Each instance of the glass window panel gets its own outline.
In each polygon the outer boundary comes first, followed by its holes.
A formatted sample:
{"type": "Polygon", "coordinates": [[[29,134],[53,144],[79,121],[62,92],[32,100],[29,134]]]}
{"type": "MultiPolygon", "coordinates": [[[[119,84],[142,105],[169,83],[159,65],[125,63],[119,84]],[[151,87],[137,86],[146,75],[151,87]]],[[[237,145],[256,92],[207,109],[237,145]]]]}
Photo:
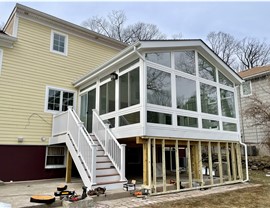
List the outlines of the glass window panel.
{"type": "Polygon", "coordinates": [[[224,75],[219,71],[218,73],[219,75],[219,83],[222,84],[232,87],[233,87],[233,82],[232,82],[224,75]]]}
{"type": "Polygon", "coordinates": [[[231,117],[235,118],[236,116],[235,109],[234,94],[233,92],[222,89],[220,89],[221,103],[222,115],[227,117],[231,117]]]}
{"type": "Polygon", "coordinates": [[[198,61],[199,73],[200,77],[204,78],[209,80],[216,81],[216,71],[215,67],[211,64],[203,57],[199,54],[198,55],[198,61]]]}
{"type": "Polygon", "coordinates": [[[219,121],[214,120],[202,119],[202,127],[205,129],[215,129],[219,130],[219,121]]]}
{"type": "Polygon", "coordinates": [[[146,60],[148,60],[155,63],[163,65],[169,67],[171,67],[171,54],[168,52],[158,52],[156,53],[147,53],[146,56],[146,60]]]}
{"type": "Polygon", "coordinates": [[[149,111],[147,111],[147,122],[151,123],[155,123],[162,124],[172,125],[172,115],[170,114],[161,113],[149,111]]]}
{"type": "Polygon", "coordinates": [[[235,123],[223,122],[223,130],[226,131],[230,131],[237,132],[237,125],[235,123]]]}
{"type": "Polygon", "coordinates": [[[176,52],[174,53],[175,63],[175,69],[188,73],[194,75],[196,74],[195,69],[195,52],[193,51],[184,51],[182,52],[176,52]]]}
{"type": "Polygon", "coordinates": [[[134,70],[133,70],[129,73],[130,77],[129,75],[130,92],[129,90],[130,98],[130,106],[134,105],[139,104],[140,100],[140,87],[139,80],[140,82],[139,73],[139,68],[138,68],[134,70]]]}
{"type": "Polygon", "coordinates": [[[139,79],[139,68],[137,68],[121,76],[119,80],[119,89],[120,105],[120,109],[130,106],[138,104],[140,100],[140,96],[139,79]]]}
{"type": "Polygon", "coordinates": [[[87,93],[82,96],[81,97],[80,112],[80,119],[83,123],[84,121],[84,126],[87,126],[87,120],[88,104],[88,95],[87,93]]]}
{"type": "Polygon", "coordinates": [[[62,52],[64,53],[65,49],[65,36],[54,33],[53,48],[53,50],[57,51],[62,52]]]}
{"type": "Polygon", "coordinates": [[[100,115],[105,114],[107,112],[106,107],[106,102],[107,98],[106,93],[107,85],[105,84],[101,86],[100,89],[100,107],[99,111],[100,115]]]}
{"type": "Polygon", "coordinates": [[[104,120],[102,121],[106,124],[109,124],[109,128],[114,128],[115,126],[115,118],[111,118],[109,119],[104,120]]]}
{"type": "Polygon", "coordinates": [[[171,77],[170,73],[168,73],[149,67],[147,67],[147,102],[153,104],[165,106],[171,106],[171,77]]]}
{"type": "Polygon", "coordinates": [[[242,95],[247,96],[252,94],[251,89],[251,81],[247,81],[243,83],[242,84],[242,95]]]}
{"type": "Polygon", "coordinates": [[[201,93],[200,91],[201,101],[201,106],[202,112],[212,114],[218,114],[217,96],[217,91],[216,87],[209,85],[201,83],[200,82],[200,87],[201,93]]]}
{"type": "Polygon", "coordinates": [[[196,94],[196,82],[192,80],[177,76],[176,77],[176,94],[177,104],[177,108],[194,111],[197,111],[196,94]]]}
{"type": "Polygon", "coordinates": [[[137,112],[133,113],[120,116],[119,117],[119,125],[122,126],[133,124],[138,123],[140,123],[140,112],[137,112]]]}
{"type": "Polygon", "coordinates": [[[60,109],[59,110],[60,98],[61,92],[57,90],[49,89],[48,102],[48,107],[47,105],[48,110],[55,110],[59,111],[60,109]]]}
{"type": "Polygon", "coordinates": [[[127,107],[128,107],[128,73],[125,74],[121,76],[120,75],[119,82],[119,88],[120,104],[120,109],[127,107]]]}
{"type": "Polygon", "coordinates": [[[198,125],[198,119],[196,118],[184,116],[177,116],[178,127],[179,126],[194,127],[196,127],[197,129],[198,125]]]}
{"type": "Polygon", "coordinates": [[[109,100],[108,101],[108,112],[116,111],[115,110],[115,81],[112,81],[106,84],[108,84],[108,93],[107,95],[109,100]]]}
{"type": "Polygon", "coordinates": [[[111,81],[105,84],[100,87],[100,115],[103,114],[111,112],[115,110],[115,81],[111,81]]]}
{"type": "Polygon", "coordinates": [[[66,111],[68,108],[68,106],[73,106],[73,93],[65,92],[63,92],[63,98],[62,107],[62,111],[66,111]]]}

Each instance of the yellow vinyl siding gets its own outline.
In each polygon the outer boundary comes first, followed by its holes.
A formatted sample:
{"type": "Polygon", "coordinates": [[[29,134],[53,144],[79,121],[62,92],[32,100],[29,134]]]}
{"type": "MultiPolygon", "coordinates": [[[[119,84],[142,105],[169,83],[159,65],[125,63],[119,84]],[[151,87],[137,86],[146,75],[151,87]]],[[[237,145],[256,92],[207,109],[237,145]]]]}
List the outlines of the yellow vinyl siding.
{"type": "Polygon", "coordinates": [[[68,35],[68,55],[65,56],[50,52],[51,28],[25,19],[20,18],[18,32],[17,41],[12,49],[4,48],[4,53],[2,71],[0,78],[0,144],[18,144],[17,137],[23,136],[24,138],[22,145],[34,145],[47,144],[48,139],[51,135],[51,130],[52,114],[44,112],[46,86],[68,89],[75,91],[71,83],[77,78],[94,69],[119,52],[118,50],[87,40],[60,30],[55,30],[68,35]],[[47,137],[46,142],[41,142],[41,137],[47,137]]]}

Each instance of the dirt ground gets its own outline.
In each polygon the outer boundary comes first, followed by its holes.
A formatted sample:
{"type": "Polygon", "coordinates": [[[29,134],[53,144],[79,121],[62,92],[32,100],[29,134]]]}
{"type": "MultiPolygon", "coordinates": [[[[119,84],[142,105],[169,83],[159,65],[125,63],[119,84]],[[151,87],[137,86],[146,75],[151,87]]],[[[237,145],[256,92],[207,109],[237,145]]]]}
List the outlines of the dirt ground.
{"type": "Polygon", "coordinates": [[[192,208],[196,207],[205,208],[248,208],[263,208],[270,207],[270,177],[266,177],[266,172],[257,170],[250,170],[249,173],[250,179],[250,183],[257,184],[261,184],[261,186],[249,188],[242,189],[235,191],[228,192],[220,194],[214,194],[206,196],[194,198],[189,198],[182,200],[171,202],[162,203],[149,206],[146,207],[151,208],[164,208],[162,207],[171,208],[192,208]]]}

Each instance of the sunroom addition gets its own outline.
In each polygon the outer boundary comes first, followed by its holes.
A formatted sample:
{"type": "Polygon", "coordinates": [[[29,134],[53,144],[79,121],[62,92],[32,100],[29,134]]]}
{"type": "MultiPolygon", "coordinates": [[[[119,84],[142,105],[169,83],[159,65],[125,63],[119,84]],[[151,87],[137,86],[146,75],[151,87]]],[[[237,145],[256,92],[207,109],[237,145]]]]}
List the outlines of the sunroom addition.
{"type": "Polygon", "coordinates": [[[127,54],[126,58],[117,60],[113,63],[92,73],[86,80],[80,83],[80,118],[86,125],[91,133],[92,119],[92,109],[97,109],[103,121],[108,124],[117,138],[122,138],[142,136],[152,136],[214,140],[222,140],[237,141],[240,137],[238,122],[237,101],[235,83],[236,79],[239,83],[240,78],[235,73],[229,73],[220,66],[220,63],[212,58],[208,59],[209,55],[205,51],[198,47],[181,47],[181,41],[170,47],[161,48],[160,42],[156,42],[159,47],[155,48],[143,48],[144,44],[153,44],[154,42],[141,42],[141,47],[133,50],[131,54],[127,54]],[[112,75],[117,75],[113,79],[112,75]]]}
{"type": "MultiPolygon", "coordinates": [[[[241,154],[241,145],[247,148],[241,141],[236,89],[243,80],[200,40],[181,40],[179,41],[141,41],[127,48],[106,63],[75,82],[74,86],[78,88],[79,94],[79,108],[78,112],[81,120],[89,133],[102,134],[105,138],[97,135],[100,141],[104,143],[104,147],[114,149],[106,139],[106,134],[114,137],[121,143],[127,144],[126,170],[137,168],[143,175],[143,184],[154,193],[158,193],[157,176],[157,168],[161,163],[162,173],[162,193],[168,191],[168,181],[166,177],[168,169],[166,164],[169,160],[171,169],[175,168],[176,191],[180,190],[179,160],[181,159],[187,174],[186,188],[190,189],[194,188],[194,182],[198,183],[202,186],[214,186],[227,183],[235,183],[243,181],[241,154]],[[204,181],[204,174],[209,175],[211,181],[204,181]],[[214,174],[214,168],[219,178],[215,181],[214,174]],[[207,160],[203,155],[209,155],[207,160]],[[134,154],[138,159],[134,160],[134,154]],[[101,129],[96,125],[101,125],[101,129]]],[[[246,172],[246,181],[249,176],[246,172]]]]}

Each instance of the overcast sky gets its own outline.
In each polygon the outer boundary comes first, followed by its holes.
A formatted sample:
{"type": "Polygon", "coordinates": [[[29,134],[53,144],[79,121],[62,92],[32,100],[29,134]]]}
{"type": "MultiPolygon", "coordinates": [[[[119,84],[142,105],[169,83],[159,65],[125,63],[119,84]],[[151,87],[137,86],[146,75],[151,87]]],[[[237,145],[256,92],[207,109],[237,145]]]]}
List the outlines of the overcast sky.
{"type": "MultiPolygon", "coordinates": [[[[90,17],[95,15],[104,16],[113,10],[124,10],[128,18],[128,23],[133,23],[139,21],[155,24],[159,27],[161,31],[169,36],[170,35],[181,33],[184,38],[199,38],[205,40],[208,33],[212,31],[223,31],[229,33],[238,38],[242,38],[246,36],[257,38],[261,40],[265,40],[270,43],[270,27],[269,23],[270,17],[270,1],[256,2],[242,2],[235,2],[231,1],[223,2],[207,1],[209,2],[196,1],[198,2],[178,1],[169,2],[165,1],[139,1],[135,2],[121,1],[111,1],[105,2],[89,1],[79,2],[73,1],[65,2],[61,1],[47,2],[31,2],[23,1],[18,3],[22,4],[57,17],[76,24],[81,25],[82,22],[90,17]]],[[[15,1],[6,2],[0,1],[0,22],[6,22],[16,3],[15,1]]]]}

